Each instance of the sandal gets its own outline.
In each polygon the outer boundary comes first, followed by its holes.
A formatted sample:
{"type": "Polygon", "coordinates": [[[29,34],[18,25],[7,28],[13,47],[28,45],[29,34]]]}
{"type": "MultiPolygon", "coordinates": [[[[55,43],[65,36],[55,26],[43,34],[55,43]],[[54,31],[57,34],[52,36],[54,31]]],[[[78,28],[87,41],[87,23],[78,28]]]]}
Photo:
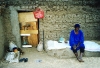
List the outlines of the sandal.
{"type": "Polygon", "coordinates": [[[85,62],[81,59],[78,59],[79,62],[85,62]]]}

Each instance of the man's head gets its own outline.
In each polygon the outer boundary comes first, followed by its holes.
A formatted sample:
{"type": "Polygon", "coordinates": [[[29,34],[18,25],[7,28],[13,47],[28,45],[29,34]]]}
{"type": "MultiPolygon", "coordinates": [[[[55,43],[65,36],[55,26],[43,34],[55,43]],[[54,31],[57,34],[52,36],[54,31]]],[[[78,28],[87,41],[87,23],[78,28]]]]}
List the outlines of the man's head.
{"type": "Polygon", "coordinates": [[[75,24],[74,27],[76,31],[78,31],[80,27],[80,25],[79,24],[75,24]]]}

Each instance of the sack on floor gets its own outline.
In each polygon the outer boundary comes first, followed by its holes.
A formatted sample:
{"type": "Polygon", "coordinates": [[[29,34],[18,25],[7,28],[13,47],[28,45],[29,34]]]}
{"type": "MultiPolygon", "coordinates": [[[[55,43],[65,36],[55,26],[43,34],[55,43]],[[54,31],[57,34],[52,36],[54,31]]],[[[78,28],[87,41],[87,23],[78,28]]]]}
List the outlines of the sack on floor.
{"type": "Polygon", "coordinates": [[[9,44],[9,50],[12,51],[13,51],[13,48],[17,47],[13,41],[10,41],[9,44]]]}
{"type": "Polygon", "coordinates": [[[40,51],[44,50],[43,49],[43,43],[41,42],[40,41],[37,47],[37,50],[40,51]]]}
{"type": "Polygon", "coordinates": [[[14,53],[16,52],[7,52],[5,58],[6,61],[9,61],[9,63],[15,62],[19,62],[19,50],[18,52],[14,53]]]}

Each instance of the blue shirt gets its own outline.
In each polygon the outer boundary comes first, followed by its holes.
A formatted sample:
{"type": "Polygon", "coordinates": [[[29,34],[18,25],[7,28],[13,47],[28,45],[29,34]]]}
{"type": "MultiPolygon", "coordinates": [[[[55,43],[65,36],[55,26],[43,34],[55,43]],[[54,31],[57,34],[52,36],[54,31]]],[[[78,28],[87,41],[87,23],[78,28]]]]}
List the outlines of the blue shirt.
{"type": "MultiPolygon", "coordinates": [[[[80,41],[80,44],[81,42],[80,47],[84,47],[84,36],[82,31],[80,30],[79,29],[78,34],[75,34],[75,31],[73,29],[70,34],[69,43],[72,48],[73,45],[77,45],[80,41]]],[[[79,48],[78,47],[78,49],[79,49],[79,48]]]]}

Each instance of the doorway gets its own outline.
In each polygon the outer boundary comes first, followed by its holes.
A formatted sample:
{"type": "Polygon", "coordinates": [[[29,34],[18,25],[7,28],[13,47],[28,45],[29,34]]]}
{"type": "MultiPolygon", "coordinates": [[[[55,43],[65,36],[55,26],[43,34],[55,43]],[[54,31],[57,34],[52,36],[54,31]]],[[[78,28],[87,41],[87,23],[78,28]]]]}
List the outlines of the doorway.
{"type": "Polygon", "coordinates": [[[18,18],[20,27],[21,41],[22,46],[27,46],[27,45],[35,47],[38,45],[39,41],[39,25],[38,27],[39,23],[38,19],[36,19],[35,20],[34,15],[32,11],[27,12],[29,11],[25,12],[26,11],[19,11],[18,14],[18,18]]]}

